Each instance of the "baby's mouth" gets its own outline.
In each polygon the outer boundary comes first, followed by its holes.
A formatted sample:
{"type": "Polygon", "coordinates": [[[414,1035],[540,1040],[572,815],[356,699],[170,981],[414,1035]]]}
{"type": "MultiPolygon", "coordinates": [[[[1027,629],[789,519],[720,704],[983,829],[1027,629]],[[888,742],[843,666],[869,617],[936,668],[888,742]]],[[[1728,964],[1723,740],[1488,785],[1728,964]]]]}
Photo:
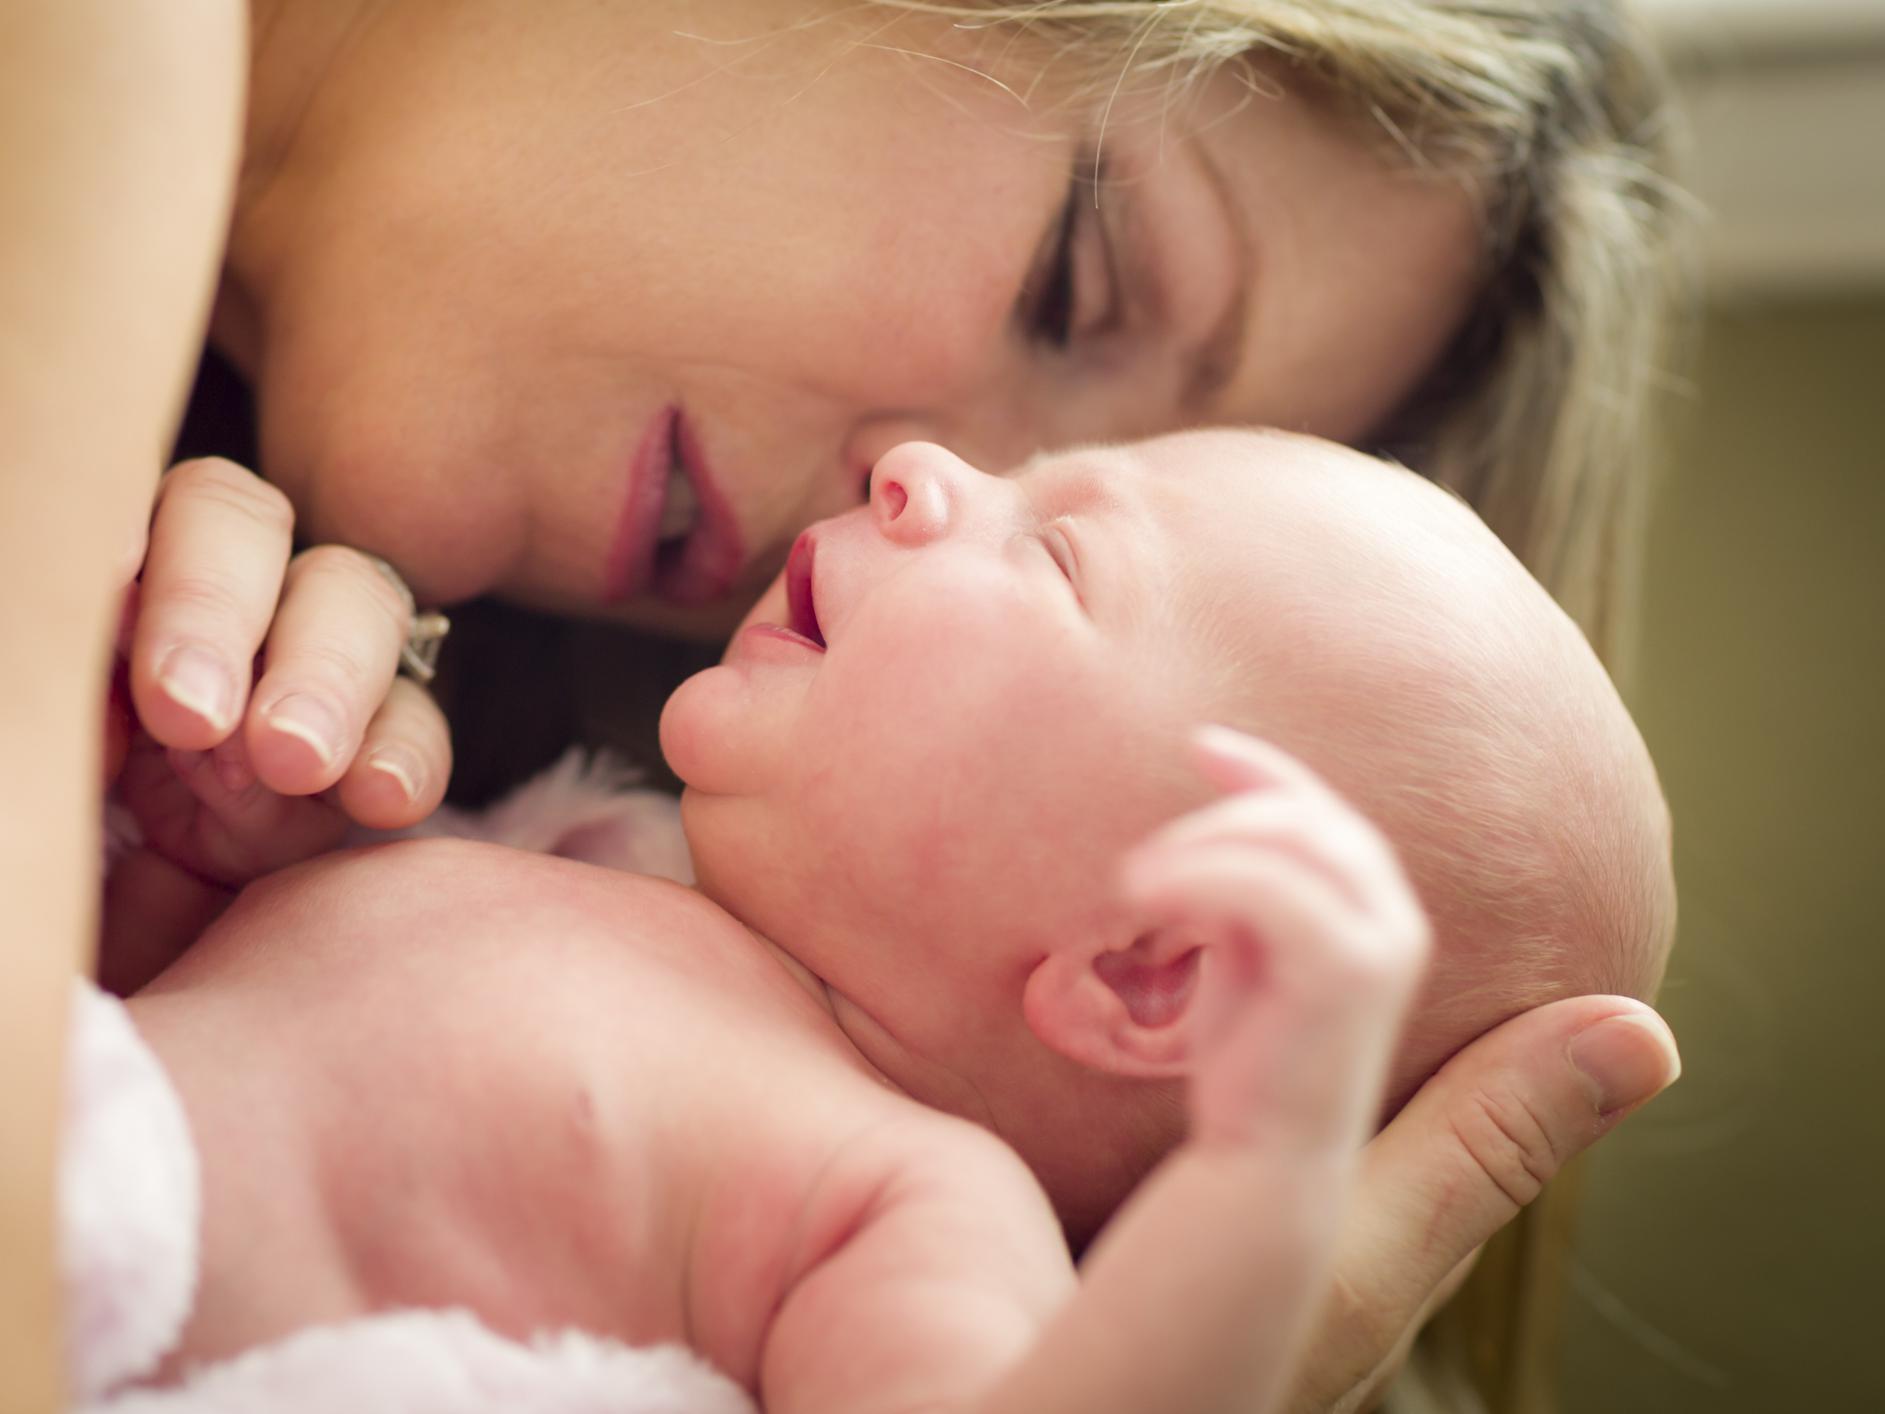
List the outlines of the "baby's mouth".
{"type": "Polygon", "coordinates": [[[797,538],[790,552],[785,570],[788,608],[788,626],[791,631],[803,637],[822,652],[827,647],[816,612],[813,577],[815,546],[811,531],[806,531],[797,538]]]}

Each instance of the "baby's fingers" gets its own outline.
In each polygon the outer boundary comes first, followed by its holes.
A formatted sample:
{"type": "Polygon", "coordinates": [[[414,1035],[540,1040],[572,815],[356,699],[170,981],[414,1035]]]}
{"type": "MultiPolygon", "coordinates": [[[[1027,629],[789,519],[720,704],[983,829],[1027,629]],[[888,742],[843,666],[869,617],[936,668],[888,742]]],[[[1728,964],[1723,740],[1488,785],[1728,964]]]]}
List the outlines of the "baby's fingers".
{"type": "Polygon", "coordinates": [[[1317,1013],[1332,1007],[1352,1016],[1366,1010],[1378,1017],[1395,1014],[1412,991],[1425,961],[1429,932],[1420,916],[1383,918],[1362,911],[1334,882],[1283,852],[1238,844],[1213,844],[1135,857],[1127,866],[1124,883],[1128,902],[1142,922],[1153,927],[1211,928],[1220,936],[1219,984],[1239,989],[1259,986],[1283,1005],[1317,1013]]]}
{"type": "Polygon", "coordinates": [[[1240,791],[1165,824],[1134,852],[1134,859],[1177,857],[1191,850],[1231,847],[1285,855],[1303,868],[1319,874],[1358,908],[1396,907],[1392,896],[1405,888],[1393,851],[1375,828],[1354,811],[1333,801],[1278,790],[1240,791]]]}
{"type": "Polygon", "coordinates": [[[1222,846],[1189,851],[1137,876],[1128,884],[1143,921],[1152,930],[1168,928],[1204,950],[1188,1033],[1196,1054],[1191,1098],[1194,1135],[1200,1139],[1342,1148],[1360,1142],[1381,1093],[1390,1046],[1418,975],[1421,939],[1400,938],[1370,925],[1325,879],[1282,856],[1222,846]]]}
{"type": "Polygon", "coordinates": [[[367,728],[362,748],[340,783],[337,796],[347,816],[358,823],[376,829],[401,829],[428,817],[442,801],[452,765],[449,730],[442,712],[422,687],[406,678],[395,678],[389,696],[367,728]]]}
{"type": "Polygon", "coordinates": [[[188,818],[186,831],[174,835],[154,830],[151,842],[196,873],[231,888],[338,847],[346,826],[341,814],[325,801],[277,794],[255,778],[239,735],[207,754],[172,750],[167,761],[199,806],[188,818]]]}
{"type": "Polygon", "coordinates": [[[1211,783],[1226,792],[1278,787],[1313,795],[1340,798],[1309,766],[1281,748],[1232,728],[1213,724],[1198,728],[1193,735],[1193,748],[1200,770],[1211,783]]]}
{"type": "Polygon", "coordinates": [[[290,550],[292,512],[284,495],[241,467],[218,459],[181,463],[164,477],[152,523],[131,646],[131,693],[141,724],[159,744],[188,749],[207,749],[226,739],[242,718],[255,654],[274,615],[290,550]]]}
{"type": "Polygon", "coordinates": [[[369,557],[345,547],[325,545],[302,552],[290,565],[280,607],[267,639],[264,671],[255,688],[245,736],[250,759],[259,778],[272,789],[286,795],[307,795],[336,785],[355,760],[369,724],[388,695],[411,622],[403,594],[369,557]]]}
{"type": "Polygon", "coordinates": [[[1421,927],[1424,916],[1394,848],[1374,823],[1300,760],[1272,745],[1227,728],[1212,726],[1199,729],[1194,738],[1199,766],[1208,779],[1229,793],[1225,798],[1176,819],[1154,833],[1137,853],[1143,855],[1245,841],[1253,847],[1281,850],[1327,878],[1356,905],[1395,927],[1421,927]]]}

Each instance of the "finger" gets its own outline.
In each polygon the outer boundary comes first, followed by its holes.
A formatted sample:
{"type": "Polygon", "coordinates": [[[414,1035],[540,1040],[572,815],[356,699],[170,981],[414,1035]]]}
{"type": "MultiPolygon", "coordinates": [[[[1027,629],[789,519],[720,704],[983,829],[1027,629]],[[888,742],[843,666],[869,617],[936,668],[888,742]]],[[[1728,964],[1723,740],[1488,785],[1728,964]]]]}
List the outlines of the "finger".
{"type": "Polygon", "coordinates": [[[1390,1027],[1409,1000],[1425,962],[1428,940],[1425,925],[1403,930],[1384,927],[1378,919],[1361,912],[1323,876],[1278,853],[1256,853],[1243,846],[1195,849],[1130,874],[1127,883],[1128,900],[1149,925],[1194,927],[1211,922],[1229,925],[1223,936],[1236,942],[1245,977],[1260,974],[1279,1005],[1300,1013],[1286,1022],[1292,1031],[1329,1027],[1332,1013],[1341,1021],[1318,1045],[1345,1044],[1340,1038],[1390,1027]]]}
{"type": "Polygon", "coordinates": [[[261,781],[282,794],[307,795],[335,785],[357,753],[367,725],[388,694],[410,624],[409,608],[398,590],[370,559],[354,550],[328,544],[303,552],[291,563],[280,607],[267,639],[264,672],[256,687],[246,735],[250,759],[261,781]]]}
{"type": "MultiPolygon", "coordinates": [[[[1273,744],[1224,726],[1207,725],[1194,732],[1193,745],[1201,772],[1221,790],[1240,794],[1277,792],[1321,806],[1331,817],[1350,822],[1343,830],[1344,842],[1360,864],[1364,851],[1387,860],[1390,873],[1405,886],[1405,876],[1398,852],[1384,834],[1341,793],[1300,759],[1273,744]]],[[[1411,885],[1402,889],[1410,903],[1413,899],[1411,885]]]]}
{"type": "Polygon", "coordinates": [[[1268,742],[1232,728],[1210,723],[1197,729],[1193,735],[1193,748],[1199,769],[1212,784],[1227,792],[1274,787],[1340,799],[1339,794],[1299,758],[1268,742]]]}
{"type": "Polygon", "coordinates": [[[273,618],[290,549],[292,512],[283,494],[238,465],[212,459],[183,463],[165,475],[153,519],[132,641],[132,696],[143,726],[162,745],[205,750],[226,738],[241,719],[256,650],[273,618]]]}
{"type": "Polygon", "coordinates": [[[1189,1034],[1200,1051],[1190,1094],[1195,1138],[1238,1143],[1253,1139],[1339,1151],[1359,1147],[1379,1109],[1391,1046],[1415,984],[1423,939],[1392,939],[1366,920],[1322,877],[1275,853],[1254,855],[1248,849],[1192,851],[1136,885],[1133,891],[1153,928],[1176,928],[1205,951],[1189,1034]]]}
{"type": "Polygon", "coordinates": [[[1357,1221],[1345,1236],[1338,1266],[1363,1307],[1411,1319],[1453,1270],[1530,1202],[1562,1166],[1678,1077],[1680,1065],[1673,1038],[1655,1011],[1629,998],[1592,996],[1567,999],[1515,1017],[1457,1054],[1367,1147],[1354,1211],[1357,1221]]]}
{"type": "Polygon", "coordinates": [[[1351,932],[1368,924],[1344,891],[1320,871],[1304,868],[1292,853],[1241,841],[1131,856],[1122,871],[1122,893],[1143,928],[1229,923],[1241,932],[1273,939],[1275,949],[1304,949],[1312,959],[1324,951],[1317,945],[1324,934],[1351,932]]]}
{"type": "Polygon", "coordinates": [[[1134,853],[1134,858],[1153,859],[1199,848],[1232,847],[1241,844],[1254,850],[1282,851],[1325,877],[1359,908],[1401,907],[1397,896],[1408,889],[1393,851],[1379,832],[1355,811],[1332,801],[1284,791],[1242,791],[1179,817],[1155,831],[1134,853]]]}
{"type": "Polygon", "coordinates": [[[363,746],[339,784],[338,799],[348,818],[374,829],[403,829],[429,816],[441,803],[450,774],[452,757],[448,726],[442,712],[423,687],[407,678],[396,678],[386,699],[366,730],[363,746]]]}

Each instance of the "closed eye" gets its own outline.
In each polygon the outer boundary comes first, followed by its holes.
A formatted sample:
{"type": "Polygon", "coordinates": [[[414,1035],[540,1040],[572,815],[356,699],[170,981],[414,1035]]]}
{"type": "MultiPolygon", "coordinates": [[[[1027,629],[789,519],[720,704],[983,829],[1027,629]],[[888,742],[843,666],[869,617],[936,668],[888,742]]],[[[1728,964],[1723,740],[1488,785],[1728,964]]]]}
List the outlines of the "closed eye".
{"type": "Polygon", "coordinates": [[[1085,610],[1085,603],[1080,591],[1080,562],[1076,544],[1067,532],[1064,518],[1048,522],[1039,532],[1038,541],[1069,585],[1085,610]]]}
{"type": "Polygon", "coordinates": [[[1064,352],[1079,341],[1105,332],[1117,321],[1119,302],[1113,248],[1102,209],[1096,199],[1106,174],[1102,163],[1089,172],[1084,164],[1077,167],[1064,205],[1028,277],[1022,293],[1019,313],[1030,338],[1047,347],[1064,352]]]}

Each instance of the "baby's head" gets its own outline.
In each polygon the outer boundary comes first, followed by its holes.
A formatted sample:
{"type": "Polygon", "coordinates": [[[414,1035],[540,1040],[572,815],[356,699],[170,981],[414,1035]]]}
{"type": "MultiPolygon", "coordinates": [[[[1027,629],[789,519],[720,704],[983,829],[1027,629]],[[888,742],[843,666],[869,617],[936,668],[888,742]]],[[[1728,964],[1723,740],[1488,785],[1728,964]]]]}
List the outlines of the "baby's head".
{"type": "Polygon", "coordinates": [[[663,717],[663,747],[689,789],[682,807],[703,888],[830,983],[852,1039],[918,1097],[989,1122],[1032,1159],[1065,1204],[1086,1175],[1143,1168],[1174,1140],[1182,1055],[1139,1040],[1184,1027],[1184,988],[1133,1021],[1146,1036],[1083,1036],[1072,992],[1111,982],[1134,931],[1112,888],[1119,856],[1159,824],[1209,798],[1187,761],[1192,728],[1210,720],[1245,729],[1299,755],[1374,820],[1398,847],[1435,926],[1436,960],[1389,1082],[1401,1099],[1455,1049],[1510,1014],[1561,995],[1653,991],[1673,925],[1666,810],[1642,742],[1580,633],[1466,507],[1412,473],[1318,441],[1275,433],[1215,430],[1039,458],[1013,479],[990,477],[930,444],[904,444],[876,464],[869,507],[812,529],[721,665],[683,684],[663,717]]]}

